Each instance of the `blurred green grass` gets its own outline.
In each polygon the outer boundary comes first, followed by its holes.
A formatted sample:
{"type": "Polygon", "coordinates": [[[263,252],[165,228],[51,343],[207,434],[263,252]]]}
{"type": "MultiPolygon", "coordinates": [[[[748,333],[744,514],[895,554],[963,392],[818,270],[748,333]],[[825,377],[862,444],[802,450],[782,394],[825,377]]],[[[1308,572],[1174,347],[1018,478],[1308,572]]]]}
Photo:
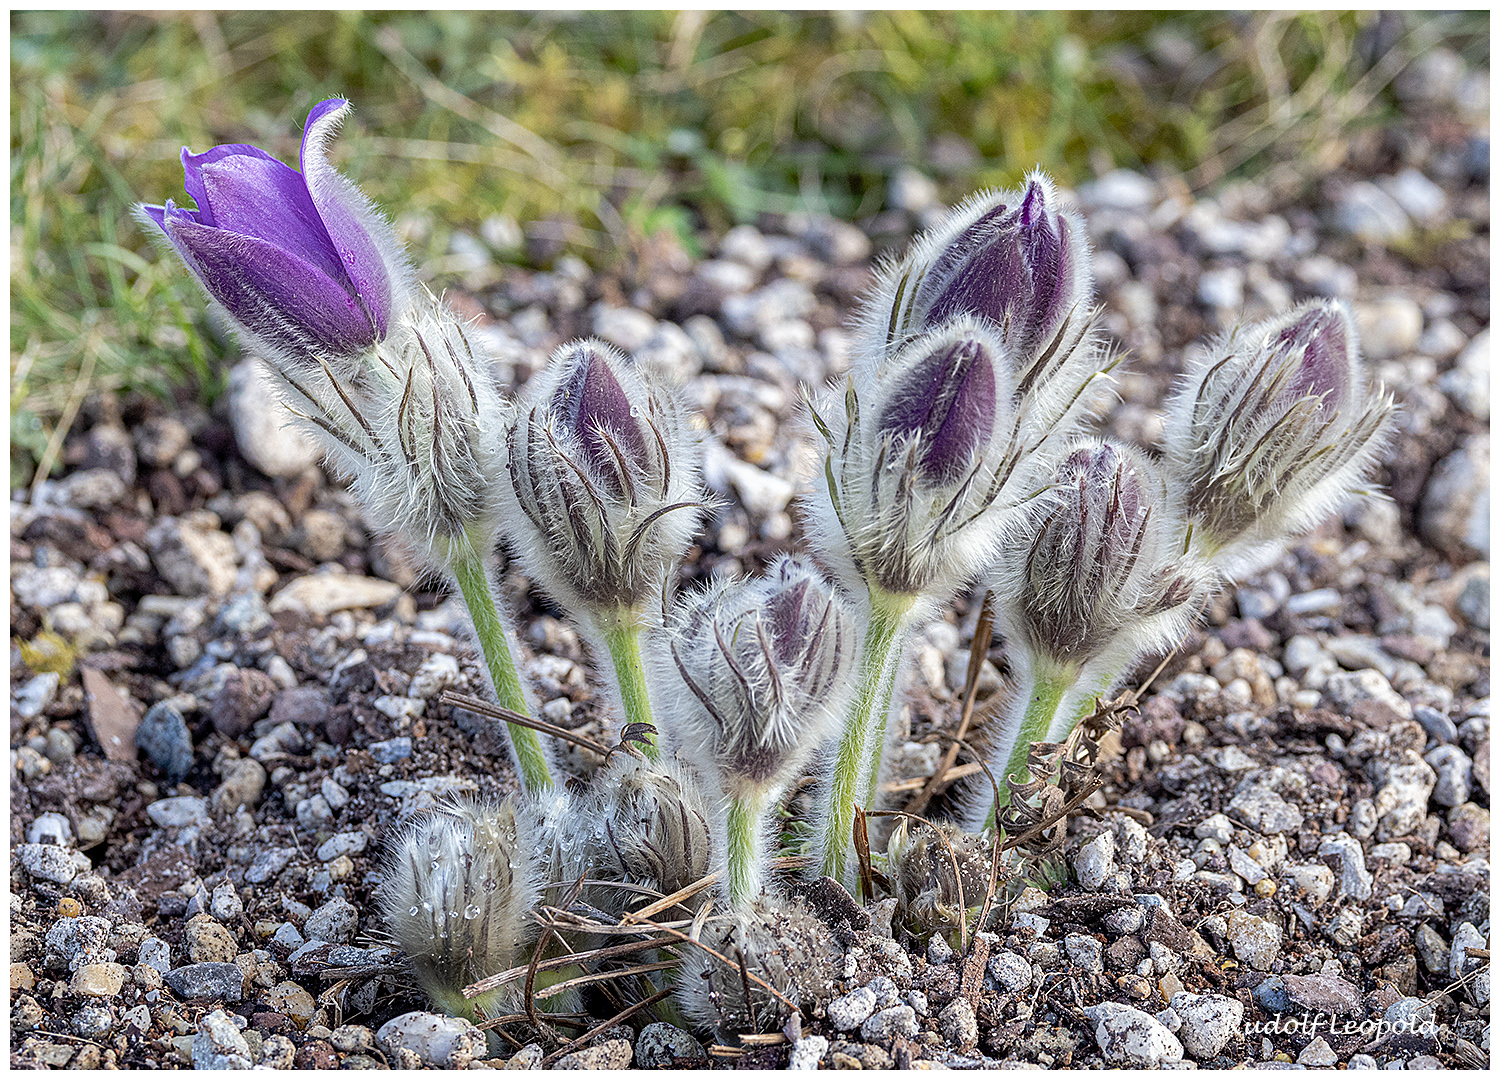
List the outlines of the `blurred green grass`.
{"type": "Polygon", "coordinates": [[[858,219],[884,208],[889,179],[908,163],[934,177],[950,200],[984,185],[1013,183],[1039,163],[1070,184],[1117,165],[1182,170],[1198,185],[1294,159],[1337,164],[1328,149],[1353,126],[1389,120],[1391,63],[1442,42],[1488,65],[1488,15],[1382,17],[1376,13],[920,12],[229,12],[225,13],[14,12],[11,25],[12,486],[51,466],[86,393],[129,389],[212,398],[222,388],[224,343],[208,323],[197,288],[129,214],[133,203],[183,197],[178,148],[250,141],[292,161],[307,109],[329,95],[349,96],[357,110],[334,154],[347,173],[404,224],[424,274],[441,285],[456,264],[448,257],[454,230],[474,231],[496,215],[520,224],[524,243],[501,258],[538,264],[570,250],[601,266],[663,228],[693,251],[703,237],[768,211],[815,210],[858,219]]]}

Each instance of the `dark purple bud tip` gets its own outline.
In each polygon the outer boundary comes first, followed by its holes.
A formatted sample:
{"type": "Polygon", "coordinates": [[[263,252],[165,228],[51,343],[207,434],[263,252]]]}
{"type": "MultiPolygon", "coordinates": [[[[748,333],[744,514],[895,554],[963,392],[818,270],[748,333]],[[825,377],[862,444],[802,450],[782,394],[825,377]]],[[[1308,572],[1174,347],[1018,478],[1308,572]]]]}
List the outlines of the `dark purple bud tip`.
{"type": "Polygon", "coordinates": [[[639,470],[649,467],[646,443],[629,399],[603,351],[584,344],[574,356],[572,374],[562,385],[552,411],[574,434],[584,449],[588,462],[595,470],[611,480],[617,494],[623,494],[627,485],[616,475],[624,465],[639,470]]]}
{"type": "Polygon", "coordinates": [[[806,630],[804,626],[811,584],[810,578],[802,577],[773,593],[766,603],[765,618],[778,664],[789,665],[800,657],[806,646],[806,630]]]}
{"type": "Polygon", "coordinates": [[[996,417],[995,359],[984,342],[971,338],[962,338],[935,347],[907,370],[880,419],[879,430],[884,436],[917,441],[917,467],[923,479],[934,484],[947,484],[959,478],[970,466],[974,455],[992,434],[996,417]]]}
{"type": "Polygon", "coordinates": [[[1320,397],[1325,407],[1336,411],[1352,396],[1353,348],[1346,319],[1336,307],[1320,304],[1310,308],[1273,338],[1272,344],[1275,354],[1284,357],[1300,352],[1301,357],[1291,372],[1287,388],[1293,399],[1308,396],[1320,397]]]}

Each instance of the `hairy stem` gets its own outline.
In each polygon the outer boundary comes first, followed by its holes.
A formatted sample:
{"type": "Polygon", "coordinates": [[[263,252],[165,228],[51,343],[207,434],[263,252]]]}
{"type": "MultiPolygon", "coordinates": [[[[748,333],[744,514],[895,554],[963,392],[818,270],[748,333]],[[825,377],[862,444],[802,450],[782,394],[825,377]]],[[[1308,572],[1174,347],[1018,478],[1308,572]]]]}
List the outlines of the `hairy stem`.
{"type": "Polygon", "coordinates": [[[1028,694],[1025,707],[1004,767],[997,779],[1001,786],[996,803],[992,806],[986,825],[993,828],[998,811],[1009,805],[1010,792],[1005,780],[1013,776],[1017,783],[1024,784],[1031,779],[1027,765],[1027,759],[1033,744],[1046,740],[1064,697],[1077,681],[1078,671],[1076,667],[1051,663],[1045,658],[1039,657],[1034,660],[1026,689],[1028,694]]]}
{"type": "Polygon", "coordinates": [[[727,889],[731,907],[746,908],[760,892],[762,874],[760,833],[763,814],[763,800],[731,796],[727,799],[727,889]]]}
{"type": "Polygon", "coordinates": [[[862,644],[858,681],[858,692],[847,717],[837,751],[822,818],[822,873],[849,887],[853,885],[850,857],[855,801],[861,798],[867,807],[874,794],[885,737],[887,718],[900,658],[900,631],[916,598],[871,589],[871,621],[862,644]]]}
{"type": "MultiPolygon", "coordinates": [[[[622,609],[611,617],[600,620],[600,629],[611,659],[625,715],[624,719],[627,724],[646,724],[655,729],[640,646],[640,619],[637,612],[622,609]]],[[[660,753],[655,737],[648,732],[643,748],[647,758],[654,763],[658,761],[660,753]]]]}
{"type": "MultiPolygon", "coordinates": [[[[467,556],[455,560],[452,570],[471,617],[499,705],[529,717],[530,711],[483,562],[478,556],[467,556]]],[[[512,751],[525,791],[537,791],[552,787],[553,782],[539,735],[532,729],[508,723],[507,728],[512,751]]]]}

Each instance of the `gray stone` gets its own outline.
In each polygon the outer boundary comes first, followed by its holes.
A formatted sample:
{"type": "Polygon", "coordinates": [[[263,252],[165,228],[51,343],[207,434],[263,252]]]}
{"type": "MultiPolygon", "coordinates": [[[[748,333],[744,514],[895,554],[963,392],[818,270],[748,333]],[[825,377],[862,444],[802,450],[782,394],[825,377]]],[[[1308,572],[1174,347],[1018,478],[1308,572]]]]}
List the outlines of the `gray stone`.
{"type": "Polygon", "coordinates": [[[1103,972],[1102,956],[1103,944],[1091,935],[1079,933],[1073,933],[1066,936],[1064,940],[1064,946],[1070,961],[1089,974],[1097,975],[1103,972]]]}
{"type": "Polygon", "coordinates": [[[1478,931],[1472,923],[1464,922],[1454,934],[1449,954],[1448,973],[1450,979],[1457,979],[1465,975],[1472,969],[1483,965],[1486,961],[1480,958],[1467,956],[1467,949],[1486,949],[1485,938],[1478,931]]]}
{"type": "Polygon", "coordinates": [[[1394,690],[1385,676],[1372,667],[1353,672],[1340,672],[1330,675],[1323,690],[1324,697],[1334,706],[1346,711],[1358,703],[1373,702],[1386,705],[1404,719],[1412,719],[1412,706],[1394,690]]]}
{"type": "Polygon", "coordinates": [[[861,1038],[869,1042],[885,1043],[899,1036],[910,1038],[914,1037],[920,1032],[915,1011],[910,1005],[896,1005],[877,1012],[864,1021],[860,1028],[861,1038]]]}
{"type": "Polygon", "coordinates": [[[369,840],[363,833],[355,832],[336,833],[316,849],[316,857],[321,862],[328,862],[342,855],[353,855],[363,852],[369,840]]]}
{"type": "Polygon", "coordinates": [[[1485,433],[1467,436],[1458,448],[1438,462],[1425,486],[1418,522],[1422,535],[1443,551],[1474,555],[1487,561],[1489,554],[1489,437],[1485,433]]]}
{"type": "Polygon", "coordinates": [[[192,826],[204,826],[211,823],[207,800],[198,796],[176,796],[155,801],[146,807],[147,816],[158,826],[169,828],[182,828],[192,826]]]}
{"type": "Polygon", "coordinates": [[[1091,209],[1109,209],[1131,211],[1147,210],[1156,205],[1160,197],[1155,183],[1144,175],[1126,169],[1117,169],[1106,173],[1095,180],[1080,185],[1077,193],[1081,204],[1091,209]]]}
{"type": "Polygon", "coordinates": [[[1263,980],[1253,991],[1254,1000],[1261,1008],[1270,1013],[1277,1014],[1285,1012],[1290,1008],[1291,1001],[1282,976],[1272,975],[1263,980]]]}
{"type": "Polygon", "coordinates": [[[1357,181],[1346,188],[1335,198],[1334,213],[1335,226],[1341,231],[1370,244],[1385,244],[1400,240],[1411,233],[1412,224],[1410,218],[1394,198],[1369,181],[1357,181]]]}
{"type": "Polygon", "coordinates": [[[1343,894],[1355,900],[1368,900],[1372,894],[1374,878],[1366,869],[1363,849],[1358,841],[1345,832],[1341,832],[1319,844],[1318,856],[1333,855],[1340,861],[1340,887],[1343,894]]]}
{"type": "Polygon", "coordinates": [[[874,1013],[876,1004],[876,993],[867,987],[861,987],[830,1002],[827,1007],[827,1016],[830,1024],[838,1031],[848,1031],[857,1028],[874,1013]]]}
{"type": "Polygon", "coordinates": [[[1428,803],[1435,787],[1437,776],[1431,767],[1411,752],[1411,759],[1401,764],[1390,765],[1384,769],[1383,783],[1374,800],[1378,820],[1377,839],[1388,840],[1411,834],[1419,828],[1427,813],[1428,803]]]}
{"type": "Polygon", "coordinates": [[[1302,260],[1297,266],[1294,272],[1297,282],[1308,291],[1316,295],[1337,299],[1349,300],[1355,296],[1358,286],[1358,277],[1354,269],[1325,255],[1313,254],[1302,260]]]}
{"type": "Polygon", "coordinates": [[[1097,890],[1114,871],[1115,840],[1112,834],[1105,832],[1082,845],[1074,859],[1074,868],[1080,887],[1087,890],[1097,890]]]}
{"type": "Polygon", "coordinates": [[[979,1033],[976,1015],[973,1007],[967,999],[961,996],[955,998],[940,1011],[938,1018],[939,1031],[950,1045],[963,1049],[977,1045],[979,1033]]]}
{"type": "Polygon", "coordinates": [[[412,1051],[422,1064],[439,1068],[466,1067],[468,1062],[483,1057],[487,1037],[467,1019],[420,1011],[413,1011],[400,1015],[385,1023],[376,1034],[376,1041],[381,1050],[393,1057],[398,1048],[412,1051]]]}
{"type": "Polygon", "coordinates": [[[1139,1068],[1158,1068],[1165,1064],[1181,1062],[1184,1050],[1181,1042],[1155,1017],[1132,1007],[1112,1002],[1101,1003],[1081,1010],[1094,1026],[1094,1036],[1107,1063],[1139,1068]]]}
{"type": "Polygon", "coordinates": [[[171,970],[170,951],[170,944],[156,937],[148,937],[141,942],[138,953],[138,963],[150,967],[163,974],[171,970]]]}
{"type": "Polygon", "coordinates": [[[413,746],[411,738],[407,736],[401,736],[392,739],[370,744],[369,751],[378,764],[391,764],[410,757],[413,751],[413,746]]]}
{"type": "Polygon", "coordinates": [[[877,1010],[889,1008],[899,1003],[901,997],[899,989],[893,980],[887,976],[876,976],[867,983],[867,988],[876,994],[875,1006],[877,1010]]]}
{"type": "Polygon", "coordinates": [[[32,877],[68,886],[81,874],[89,872],[93,866],[88,856],[79,851],[48,844],[20,844],[15,847],[15,858],[32,877]]]}
{"type": "Polygon", "coordinates": [[[310,574],[296,578],[278,592],[269,602],[268,611],[273,614],[285,611],[300,613],[318,617],[326,617],[339,611],[376,608],[395,599],[403,592],[399,585],[379,579],[336,571],[310,574]]]}
{"type": "Polygon", "coordinates": [[[702,1046],[691,1033],[673,1025],[665,1023],[653,1023],[644,1028],[636,1040],[634,1052],[636,1066],[645,1069],[670,1068],[692,1068],[707,1061],[707,1056],[702,1046]]]}
{"type": "Polygon", "coordinates": [[[191,735],[181,714],[169,701],[163,701],[156,704],[148,711],[138,727],[134,739],[134,745],[145,752],[150,759],[165,775],[170,784],[183,779],[193,768],[193,751],[191,735]]]}
{"type": "Polygon", "coordinates": [[[1265,787],[1251,787],[1234,795],[1228,808],[1230,816],[1263,834],[1272,835],[1297,831],[1302,826],[1303,816],[1298,809],[1285,801],[1277,792],[1265,787]]]}
{"type": "Polygon", "coordinates": [[[265,365],[257,358],[248,357],[230,371],[228,400],[231,424],[241,456],[269,477],[295,477],[318,463],[321,453],[315,441],[294,425],[294,418],[281,399],[274,379],[265,365]]]}
{"type": "Polygon", "coordinates": [[[178,595],[189,597],[207,595],[223,597],[233,589],[236,577],[236,554],[232,538],[218,527],[218,517],[205,511],[186,515],[181,518],[162,517],[148,529],[145,540],[157,571],[178,595]]]}
{"type": "Polygon", "coordinates": [[[1220,1053],[1237,1034],[1243,1017],[1244,1008],[1241,1002],[1235,999],[1218,995],[1202,995],[1181,991],[1172,995],[1169,1008],[1182,1020],[1177,1034],[1186,1052],[1200,1061],[1211,1059],[1220,1053]]]}
{"type": "Polygon", "coordinates": [[[1378,185],[1393,198],[1413,221],[1424,227],[1431,228],[1441,224],[1446,216],[1448,201],[1444,190],[1415,168],[1406,168],[1394,176],[1377,181],[1378,185]]]}
{"type": "Polygon", "coordinates": [[[1288,974],[1282,977],[1291,1003],[1318,1012],[1342,1015],[1360,1013],[1363,1009],[1360,991],[1358,987],[1338,975],[1322,974],[1306,976],[1288,974]]]}
{"type": "Polygon", "coordinates": [[[106,1035],[115,1024],[113,1009],[105,1005],[85,1005],[74,1015],[72,1023],[74,1032],[81,1037],[88,1039],[95,1039],[106,1035]]]}
{"type": "Polygon", "coordinates": [[[1276,924],[1242,910],[1236,910],[1226,916],[1227,937],[1237,957],[1255,970],[1266,971],[1280,954],[1282,942],[1282,930],[1276,924]]]}
{"type": "Polygon", "coordinates": [[[54,812],[48,812],[40,815],[26,827],[26,841],[33,845],[46,843],[64,847],[73,847],[74,836],[71,825],[64,815],[54,812]]]}
{"type": "Polygon", "coordinates": [[[1347,1064],[1347,1070],[1379,1070],[1379,1064],[1375,1058],[1367,1054],[1358,1053],[1351,1056],[1347,1064]]]}
{"type": "Polygon", "coordinates": [[[929,940],[927,948],[927,957],[928,963],[935,966],[947,963],[953,956],[953,948],[941,934],[934,934],[929,940]]]}
{"type": "Polygon", "coordinates": [[[1033,975],[1031,964],[1023,957],[1013,952],[1005,951],[992,956],[988,964],[988,972],[1002,991],[1008,993],[1018,993],[1030,987],[1033,975]]]}
{"type": "Polygon", "coordinates": [[[1489,330],[1485,329],[1460,353],[1453,367],[1439,378],[1438,385],[1461,410],[1478,420],[1485,421],[1489,420],[1490,368],[1490,349],[1489,330]]]}
{"type": "Polygon", "coordinates": [[[1302,1050],[1297,1059],[1298,1064],[1318,1068],[1331,1068],[1338,1064],[1338,1057],[1323,1036],[1317,1036],[1302,1050]]]}
{"type": "Polygon", "coordinates": [[[242,1000],[244,976],[238,965],[227,962],[206,962],[181,966],[165,973],[165,980],[169,988],[180,998],[187,1000],[219,1000],[230,1002],[242,1000]]]}
{"type": "Polygon", "coordinates": [[[320,906],[307,917],[303,929],[309,939],[338,943],[351,941],[358,928],[358,911],[353,904],[342,898],[335,898],[320,906]]]}
{"type": "Polygon", "coordinates": [[[1455,722],[1443,712],[1430,706],[1418,704],[1413,706],[1413,715],[1430,737],[1443,744],[1450,744],[1457,741],[1458,731],[1455,722]]]}
{"type": "Polygon", "coordinates": [[[1458,746],[1449,744],[1437,747],[1425,756],[1425,763],[1435,771],[1437,779],[1431,793],[1432,801],[1444,807],[1457,806],[1469,800],[1472,760],[1458,746]]]}
{"type": "Polygon", "coordinates": [[[246,871],[245,876],[246,882],[252,884],[262,884],[272,879],[284,869],[296,853],[296,849],[276,847],[259,851],[246,871]]]}
{"type": "Polygon", "coordinates": [[[826,1037],[818,1035],[807,1035],[793,1042],[787,1065],[788,1070],[805,1071],[818,1070],[821,1059],[828,1052],[829,1042],[826,1037]]]}
{"type": "Polygon", "coordinates": [[[26,681],[11,695],[11,709],[23,719],[32,719],[39,715],[52,701],[60,684],[60,675],[56,672],[43,672],[26,681]]]}
{"type": "Polygon", "coordinates": [[[607,1040],[563,1056],[554,1063],[553,1068],[560,1070],[617,1070],[629,1068],[632,1064],[633,1050],[629,1039],[607,1040]]]}
{"type": "Polygon", "coordinates": [[[224,1011],[215,1009],[199,1018],[197,1032],[191,1043],[191,1062],[194,1069],[250,1069],[254,1061],[246,1039],[224,1011]]]}

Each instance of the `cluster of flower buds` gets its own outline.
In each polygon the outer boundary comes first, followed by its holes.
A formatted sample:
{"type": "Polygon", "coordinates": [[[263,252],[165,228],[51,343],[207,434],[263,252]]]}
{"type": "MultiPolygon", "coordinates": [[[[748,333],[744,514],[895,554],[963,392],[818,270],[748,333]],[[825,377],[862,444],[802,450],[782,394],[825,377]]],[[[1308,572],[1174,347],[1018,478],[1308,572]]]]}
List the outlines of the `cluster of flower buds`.
{"type": "Polygon", "coordinates": [[[1167,406],[1165,463],[1191,526],[1186,544],[1231,579],[1259,569],[1284,541],[1333,513],[1364,482],[1392,431],[1394,404],[1388,394],[1368,387],[1361,372],[1355,329],[1345,309],[1335,302],[1313,301],[1275,318],[1228,333],[1193,358],[1184,381],[1167,406]]]}
{"type": "Polygon", "coordinates": [[[766,814],[842,719],[855,654],[856,636],[853,621],[838,595],[806,560],[782,557],[764,577],[750,582],[721,582],[682,603],[665,633],[660,683],[673,689],[661,696],[664,727],[671,747],[719,797],[718,834],[726,838],[720,860],[723,888],[733,903],[745,903],[760,893],[765,859],[762,837],[766,814]]]}

